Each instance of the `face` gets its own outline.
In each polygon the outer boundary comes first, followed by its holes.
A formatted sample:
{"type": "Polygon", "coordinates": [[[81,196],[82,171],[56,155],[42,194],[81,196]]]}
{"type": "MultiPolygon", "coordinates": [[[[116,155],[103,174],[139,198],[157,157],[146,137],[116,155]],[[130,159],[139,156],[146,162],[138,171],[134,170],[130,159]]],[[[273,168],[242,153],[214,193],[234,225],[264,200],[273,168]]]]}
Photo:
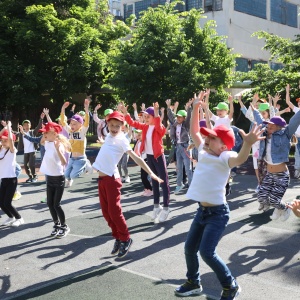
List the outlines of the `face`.
{"type": "Polygon", "coordinates": [[[82,126],[82,124],[74,120],[71,120],[70,125],[71,131],[74,132],[78,131],[82,126]]]}
{"type": "Polygon", "coordinates": [[[283,127],[273,124],[267,124],[267,134],[270,135],[277,131],[281,129],[283,127]]]}
{"type": "Polygon", "coordinates": [[[145,124],[149,125],[153,125],[153,123],[154,117],[152,115],[148,114],[144,114],[144,120],[145,124]]]}
{"type": "Polygon", "coordinates": [[[266,111],[262,111],[260,112],[262,116],[265,120],[268,119],[269,119],[269,113],[266,111]]]}
{"type": "Polygon", "coordinates": [[[221,118],[226,116],[227,114],[227,110],[217,110],[216,112],[218,117],[222,117],[221,118]]]}
{"type": "Polygon", "coordinates": [[[51,142],[55,141],[55,140],[57,137],[57,133],[53,131],[47,131],[49,132],[44,132],[43,136],[45,141],[51,142]]]}
{"type": "Polygon", "coordinates": [[[137,140],[141,140],[142,138],[142,133],[140,132],[136,134],[136,136],[137,140]]]}
{"type": "Polygon", "coordinates": [[[210,135],[205,138],[205,142],[204,149],[210,154],[215,156],[219,156],[223,151],[227,149],[227,148],[219,137],[215,137],[215,136],[210,135]]]}
{"type": "Polygon", "coordinates": [[[31,127],[31,123],[27,123],[27,122],[23,124],[23,128],[25,132],[29,131],[31,127]]]}
{"type": "Polygon", "coordinates": [[[10,148],[9,147],[8,139],[1,139],[1,141],[2,147],[6,148],[10,148]]]}
{"type": "Polygon", "coordinates": [[[182,124],[185,119],[185,117],[179,116],[177,116],[177,122],[178,124],[182,124]]]}
{"type": "Polygon", "coordinates": [[[124,127],[123,122],[120,121],[115,119],[110,119],[108,122],[108,127],[109,131],[112,136],[116,136],[121,132],[123,125],[124,127]]]}

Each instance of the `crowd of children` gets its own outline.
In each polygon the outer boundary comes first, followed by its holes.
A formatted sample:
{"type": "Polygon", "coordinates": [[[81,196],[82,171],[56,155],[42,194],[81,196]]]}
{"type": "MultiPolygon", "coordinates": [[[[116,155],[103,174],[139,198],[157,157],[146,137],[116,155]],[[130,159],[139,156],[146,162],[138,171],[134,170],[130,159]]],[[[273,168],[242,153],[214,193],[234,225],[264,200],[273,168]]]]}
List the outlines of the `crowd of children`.
{"type": "MultiPolygon", "coordinates": [[[[282,200],[291,178],[287,166],[293,136],[300,140],[300,105],[294,106],[290,99],[290,85],[286,86],[286,103],[289,108],[280,111],[278,107],[279,96],[269,96],[269,103],[255,94],[248,108],[242,103],[242,97],[238,98],[242,113],[252,122],[248,134],[232,125],[234,108],[232,95],[228,96],[228,104],[222,101],[215,107],[216,115],[209,110],[209,100],[210,90],[203,91],[187,102],[183,108],[178,110],[179,103],[172,104],[170,99],[166,100],[168,127],[163,126],[164,112],[157,102],[148,108],[143,104],[139,113],[136,104],[133,104],[134,120],[129,114],[128,107],[120,103],[115,111],[110,108],[105,109],[103,120],[98,117],[99,104],[90,113],[90,98],[84,99],[84,110],[74,114],[74,104],[68,117],[65,111],[71,103],[66,102],[62,105],[61,113],[56,123],[51,120],[48,109],[44,109],[37,126],[33,131],[30,120],[24,120],[16,133],[12,131],[11,122],[2,122],[0,153],[0,208],[8,218],[0,225],[17,227],[23,224],[24,220],[12,204],[17,188],[17,179],[20,169],[16,161],[17,151],[24,154],[24,168],[28,178],[25,183],[33,183],[38,180],[35,163],[36,151],[38,144],[41,151],[41,163],[40,172],[45,174],[47,195],[46,201],[54,224],[50,235],[59,238],[67,236],[70,231],[61,202],[65,188],[71,187],[74,180],[85,172],[98,172],[98,185],[99,199],[103,215],[115,239],[111,254],[122,258],[127,254],[133,242],[122,211],[121,200],[121,191],[122,183],[130,184],[130,176],[127,164],[129,157],[141,167],[142,196],[153,197],[152,220],[156,223],[166,222],[170,213],[170,189],[167,166],[173,160],[176,164],[176,194],[187,188],[187,197],[197,202],[199,207],[191,226],[185,245],[185,254],[187,269],[187,281],[175,290],[177,296],[186,296],[202,293],[200,276],[198,251],[202,258],[215,272],[223,288],[221,299],[234,299],[241,289],[226,265],[216,253],[216,248],[229,219],[229,207],[225,197],[230,193],[230,174],[234,173],[237,166],[245,162],[252,150],[253,164],[258,183],[256,191],[259,205],[258,210],[264,212],[271,208],[275,209],[270,219],[286,221],[292,212],[300,218],[299,199],[288,203],[282,200]],[[101,147],[92,167],[86,155],[87,135],[91,117],[97,125],[97,136],[101,147]],[[168,133],[172,143],[172,156],[167,162],[164,153],[163,137],[168,133]],[[291,110],[295,113],[288,124],[280,115],[291,110]],[[14,146],[18,138],[18,151],[14,146]],[[209,184],[213,176],[215,185],[209,184]],[[162,189],[162,203],[159,197],[162,189]]],[[[300,146],[296,142],[295,178],[300,178],[300,146]]]]}

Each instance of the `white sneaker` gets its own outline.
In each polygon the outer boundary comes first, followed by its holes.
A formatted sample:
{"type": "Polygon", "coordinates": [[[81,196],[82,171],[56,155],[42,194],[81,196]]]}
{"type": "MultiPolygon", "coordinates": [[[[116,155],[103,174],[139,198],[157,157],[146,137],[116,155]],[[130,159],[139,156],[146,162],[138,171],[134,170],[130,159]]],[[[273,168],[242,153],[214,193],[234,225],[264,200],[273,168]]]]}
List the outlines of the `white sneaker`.
{"type": "Polygon", "coordinates": [[[262,211],[264,208],[264,204],[262,203],[260,203],[258,209],[260,211],[262,211]]]}
{"type": "Polygon", "coordinates": [[[295,170],[294,173],[294,177],[298,179],[300,176],[300,171],[299,170],[295,170]]]}
{"type": "Polygon", "coordinates": [[[128,176],[126,176],[124,180],[125,183],[130,183],[130,177],[128,176]]]}
{"type": "Polygon", "coordinates": [[[89,174],[93,174],[93,168],[89,160],[87,158],[86,165],[86,173],[89,174]]]}
{"type": "Polygon", "coordinates": [[[151,219],[154,220],[157,218],[163,209],[163,208],[160,204],[158,208],[154,208],[153,211],[151,219]]]}
{"type": "Polygon", "coordinates": [[[289,218],[291,213],[291,209],[289,208],[285,209],[287,210],[282,211],[280,218],[281,221],[285,221],[289,218]]]}
{"type": "Polygon", "coordinates": [[[273,220],[275,220],[279,219],[279,218],[281,215],[283,211],[284,210],[280,210],[275,208],[273,212],[273,213],[270,218],[273,220]]]}
{"type": "Polygon", "coordinates": [[[18,219],[17,219],[10,225],[13,227],[18,227],[22,224],[24,224],[24,219],[22,218],[18,219]]]}
{"type": "Polygon", "coordinates": [[[14,195],[12,200],[15,200],[13,201],[19,200],[22,196],[20,192],[18,191],[16,191],[14,195]]]}
{"type": "Polygon", "coordinates": [[[167,210],[163,209],[159,217],[159,222],[161,223],[166,221],[170,212],[170,211],[169,207],[167,210]]]}
{"type": "Polygon", "coordinates": [[[0,225],[2,226],[9,226],[16,220],[14,216],[13,218],[9,218],[0,225]]]}
{"type": "Polygon", "coordinates": [[[147,190],[145,194],[145,196],[147,196],[148,197],[153,195],[153,191],[149,190],[147,190]]]}
{"type": "Polygon", "coordinates": [[[263,210],[265,212],[269,210],[270,209],[270,205],[269,204],[265,204],[263,210]]]}
{"type": "Polygon", "coordinates": [[[66,188],[71,187],[73,183],[73,179],[69,179],[71,180],[65,180],[65,186],[66,188]]]}
{"type": "Polygon", "coordinates": [[[260,188],[260,185],[258,185],[255,190],[255,193],[258,193],[260,188]]]}

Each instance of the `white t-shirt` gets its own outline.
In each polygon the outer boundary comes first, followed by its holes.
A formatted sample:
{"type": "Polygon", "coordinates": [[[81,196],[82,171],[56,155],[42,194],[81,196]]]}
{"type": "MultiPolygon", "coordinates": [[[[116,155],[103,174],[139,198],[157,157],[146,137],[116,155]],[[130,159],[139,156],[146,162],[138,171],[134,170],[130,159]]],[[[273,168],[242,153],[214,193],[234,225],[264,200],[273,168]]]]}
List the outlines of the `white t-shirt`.
{"type": "MultiPolygon", "coordinates": [[[[64,167],[62,164],[56,149],[55,146],[54,142],[50,142],[46,141],[44,147],[45,145],[45,154],[40,168],[40,172],[46,175],[51,176],[60,176],[64,174],[64,167]]],[[[60,145],[60,150],[63,155],[64,155],[65,149],[63,145],[60,145]]]]}
{"type": "Polygon", "coordinates": [[[181,143],[180,135],[181,135],[182,124],[177,124],[176,127],[176,141],[177,143],[181,143]]]}
{"type": "Polygon", "coordinates": [[[2,147],[0,151],[0,179],[5,178],[12,178],[16,177],[16,155],[17,151],[14,147],[14,151],[13,154],[10,150],[3,147],[2,147]]]}
{"type": "Polygon", "coordinates": [[[220,156],[214,156],[210,154],[203,150],[203,142],[199,147],[198,158],[198,162],[196,166],[191,184],[186,195],[186,197],[195,201],[202,202],[206,202],[215,205],[221,205],[226,203],[225,191],[225,187],[230,174],[230,168],[228,164],[229,157],[237,157],[237,153],[233,151],[225,151],[220,154],[220,156]]]}
{"type": "MultiPolygon", "coordinates": [[[[30,141],[23,137],[24,151],[24,153],[28,153],[35,152],[34,143],[30,142],[30,141]]],[[[28,132],[24,134],[26,134],[26,135],[30,136],[29,132],[28,132]]]]}
{"type": "Polygon", "coordinates": [[[128,140],[125,135],[121,131],[121,133],[114,137],[109,133],[106,138],[104,143],[99,151],[95,161],[92,166],[95,170],[100,171],[105,174],[109,176],[113,176],[113,174],[115,178],[120,178],[120,175],[117,166],[124,153],[132,149],[128,140]]]}
{"type": "Polygon", "coordinates": [[[229,116],[227,115],[222,118],[218,117],[219,116],[212,115],[211,120],[214,121],[215,124],[214,127],[221,125],[225,125],[228,129],[231,129],[231,125],[232,119],[229,119],[229,116]]]}
{"type": "Polygon", "coordinates": [[[152,144],[152,137],[155,125],[149,125],[149,126],[148,130],[146,134],[145,149],[145,153],[151,155],[153,155],[154,154],[152,144]]]}

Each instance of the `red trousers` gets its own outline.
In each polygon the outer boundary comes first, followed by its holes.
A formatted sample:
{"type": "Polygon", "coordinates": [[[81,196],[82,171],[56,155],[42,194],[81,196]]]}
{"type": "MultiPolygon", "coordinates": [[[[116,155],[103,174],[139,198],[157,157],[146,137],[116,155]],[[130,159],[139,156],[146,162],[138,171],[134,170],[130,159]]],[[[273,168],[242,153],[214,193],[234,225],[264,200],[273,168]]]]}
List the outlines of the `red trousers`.
{"type": "Polygon", "coordinates": [[[120,192],[122,185],[120,178],[116,179],[112,176],[105,176],[99,177],[98,186],[99,196],[102,213],[104,217],[112,231],[112,236],[116,239],[123,241],[127,241],[130,237],[126,221],[122,212],[121,201],[121,192],[120,192]]]}

